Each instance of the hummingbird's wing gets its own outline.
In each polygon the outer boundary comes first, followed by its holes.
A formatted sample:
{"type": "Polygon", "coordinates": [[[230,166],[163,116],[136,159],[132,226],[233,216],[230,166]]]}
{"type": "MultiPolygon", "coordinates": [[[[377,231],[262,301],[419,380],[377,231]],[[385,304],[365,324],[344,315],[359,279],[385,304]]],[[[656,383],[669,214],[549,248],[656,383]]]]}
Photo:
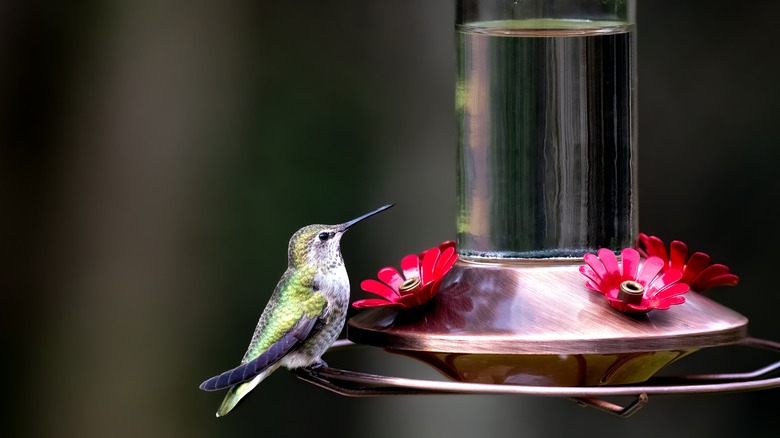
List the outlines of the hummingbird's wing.
{"type": "Polygon", "coordinates": [[[200,385],[200,389],[207,391],[218,391],[251,380],[279,360],[295,347],[307,339],[309,335],[317,324],[318,316],[310,317],[303,315],[282,337],[256,358],[237,367],[224,372],[205,381],[200,385]]]}

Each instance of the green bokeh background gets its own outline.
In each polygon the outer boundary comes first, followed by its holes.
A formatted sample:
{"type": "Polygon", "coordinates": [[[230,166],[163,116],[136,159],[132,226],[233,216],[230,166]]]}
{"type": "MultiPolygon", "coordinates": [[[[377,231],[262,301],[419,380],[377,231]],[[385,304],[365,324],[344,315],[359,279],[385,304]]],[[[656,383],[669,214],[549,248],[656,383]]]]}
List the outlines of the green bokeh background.
{"type": "MultiPolygon", "coordinates": [[[[0,7],[0,323],[3,408],[0,412],[0,435],[7,437],[73,437],[362,436],[490,437],[598,435],[603,436],[775,436],[780,430],[780,390],[684,397],[653,397],[650,404],[630,419],[619,419],[557,398],[500,396],[345,398],[307,384],[285,371],[275,373],[227,418],[213,418],[222,395],[200,392],[197,384],[240,360],[263,305],[284,269],[288,237],[303,224],[343,222],[388,202],[397,206],[349,231],[342,244],[355,298],[364,297],[358,282],[404,256],[455,237],[454,0],[280,2],[159,0],[131,2],[3,2],[0,7]]],[[[638,1],[640,231],[670,239],[680,239],[731,267],[743,279],[738,287],[714,289],[709,296],[747,316],[754,336],[780,341],[775,255],[779,245],[777,222],[780,94],[776,24],[780,3],[638,1]]],[[[699,353],[678,364],[681,372],[746,371],[780,358],[734,348],[699,353]]],[[[436,374],[399,359],[371,351],[333,358],[334,364],[430,377],[436,374]]]]}

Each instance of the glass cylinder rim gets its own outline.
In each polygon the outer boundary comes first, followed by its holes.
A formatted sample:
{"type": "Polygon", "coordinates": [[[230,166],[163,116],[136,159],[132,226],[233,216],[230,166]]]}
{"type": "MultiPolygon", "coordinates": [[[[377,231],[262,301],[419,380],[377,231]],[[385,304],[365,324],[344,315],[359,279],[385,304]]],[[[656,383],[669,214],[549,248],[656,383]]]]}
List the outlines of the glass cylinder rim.
{"type": "Polygon", "coordinates": [[[457,0],[455,25],[466,25],[482,22],[500,20],[536,20],[540,19],[568,21],[602,21],[632,25],[636,24],[636,0],[490,0],[457,0]]]}

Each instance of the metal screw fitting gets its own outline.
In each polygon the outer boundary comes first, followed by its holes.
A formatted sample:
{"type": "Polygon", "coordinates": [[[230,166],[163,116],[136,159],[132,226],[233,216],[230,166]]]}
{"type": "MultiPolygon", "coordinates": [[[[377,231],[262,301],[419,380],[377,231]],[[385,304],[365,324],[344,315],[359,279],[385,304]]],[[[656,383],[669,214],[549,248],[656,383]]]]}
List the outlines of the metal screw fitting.
{"type": "Polygon", "coordinates": [[[638,281],[628,280],[621,283],[617,297],[620,300],[628,304],[638,305],[641,304],[644,292],[644,288],[638,281]]]}
{"type": "Polygon", "coordinates": [[[408,292],[414,289],[420,285],[421,281],[419,277],[413,277],[415,278],[410,278],[405,280],[399,287],[399,292],[408,292]]]}

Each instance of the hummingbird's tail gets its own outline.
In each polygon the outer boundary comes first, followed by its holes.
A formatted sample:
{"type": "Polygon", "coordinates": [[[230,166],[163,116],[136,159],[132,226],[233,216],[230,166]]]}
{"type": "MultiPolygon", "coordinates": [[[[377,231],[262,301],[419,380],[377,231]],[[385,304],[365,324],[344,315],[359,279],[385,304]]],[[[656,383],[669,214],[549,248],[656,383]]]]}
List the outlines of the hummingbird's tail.
{"type": "Polygon", "coordinates": [[[278,362],[263,371],[251,380],[234,386],[229,388],[228,392],[220,406],[216,414],[217,417],[222,417],[228,414],[239,402],[243,398],[263,380],[277,369],[280,365],[278,362]]]}

